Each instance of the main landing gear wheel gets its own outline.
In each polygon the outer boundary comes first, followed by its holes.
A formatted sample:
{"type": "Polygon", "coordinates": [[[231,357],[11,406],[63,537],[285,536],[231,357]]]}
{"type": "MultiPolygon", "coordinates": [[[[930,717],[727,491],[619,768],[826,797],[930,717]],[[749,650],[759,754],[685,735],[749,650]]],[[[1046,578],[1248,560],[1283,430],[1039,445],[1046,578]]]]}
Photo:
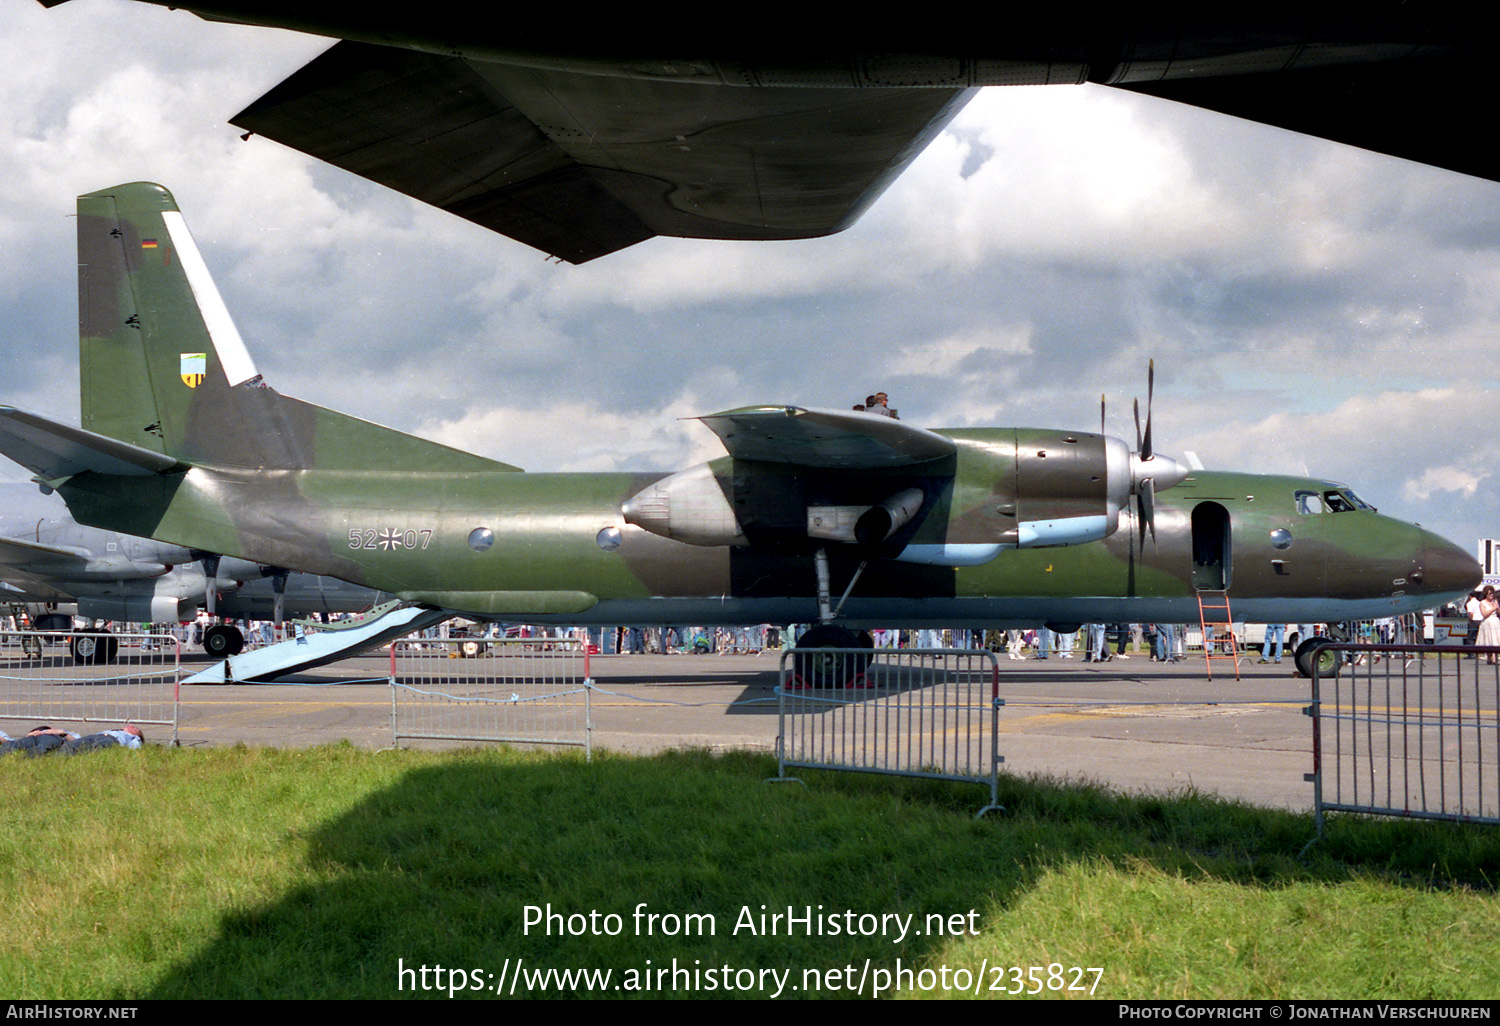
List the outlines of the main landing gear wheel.
{"type": "Polygon", "coordinates": [[[810,628],[797,642],[794,649],[792,678],[787,682],[787,688],[855,688],[868,686],[866,672],[873,657],[873,642],[868,632],[855,633],[841,627],[825,624],[810,628]],[[847,651],[803,652],[804,649],[838,649],[847,651]]]}
{"type": "Polygon", "coordinates": [[[228,625],[216,624],[208,627],[204,630],[202,644],[204,651],[214,658],[224,658],[239,654],[244,649],[244,638],[237,628],[228,625]]]}
{"type": "Polygon", "coordinates": [[[1332,643],[1327,637],[1315,636],[1298,645],[1293,660],[1298,673],[1303,677],[1312,678],[1316,667],[1319,679],[1331,679],[1337,676],[1342,666],[1341,654],[1329,648],[1332,643]]]}
{"type": "Polygon", "coordinates": [[[118,649],[118,640],[104,630],[87,630],[75,633],[70,640],[70,650],[75,663],[88,665],[114,662],[118,649]]]}
{"type": "Polygon", "coordinates": [[[480,641],[474,640],[465,640],[460,642],[459,647],[459,653],[462,658],[476,658],[482,655],[486,652],[487,648],[486,644],[480,641]]]}

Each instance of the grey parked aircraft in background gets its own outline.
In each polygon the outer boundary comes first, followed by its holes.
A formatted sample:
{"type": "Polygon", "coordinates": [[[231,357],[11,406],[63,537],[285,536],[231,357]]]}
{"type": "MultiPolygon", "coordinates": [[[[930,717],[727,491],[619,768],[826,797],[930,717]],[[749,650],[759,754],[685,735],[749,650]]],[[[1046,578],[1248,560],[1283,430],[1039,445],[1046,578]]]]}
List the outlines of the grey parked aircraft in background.
{"type": "MultiPolygon", "coordinates": [[[[84,526],[66,517],[10,517],[0,517],[0,599],[32,606],[33,624],[43,630],[73,631],[72,615],[66,607],[75,606],[78,615],[89,619],[161,624],[193,620],[200,608],[209,607],[215,615],[230,618],[280,619],[284,615],[300,616],[361,611],[389,597],[374,589],[310,574],[289,572],[241,559],[214,556],[188,548],[84,526]]],[[[244,647],[244,636],[231,624],[217,623],[204,629],[202,647],[216,657],[236,654],[244,647]]],[[[116,649],[112,638],[99,645],[100,627],[73,632],[72,653],[83,661],[107,661],[116,649]]]]}

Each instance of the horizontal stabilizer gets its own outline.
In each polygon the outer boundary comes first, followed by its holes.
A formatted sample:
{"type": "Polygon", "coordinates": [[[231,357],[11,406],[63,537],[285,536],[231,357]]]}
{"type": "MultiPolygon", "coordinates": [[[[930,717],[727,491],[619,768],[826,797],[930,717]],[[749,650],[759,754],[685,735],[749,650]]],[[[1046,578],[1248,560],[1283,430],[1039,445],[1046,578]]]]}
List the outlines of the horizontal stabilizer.
{"type": "Polygon", "coordinates": [[[862,412],[810,409],[788,406],[746,407],[699,418],[720,437],[729,453],[736,458],[824,468],[863,469],[912,466],[949,456],[955,452],[954,443],[946,437],[883,415],[862,412]]]}
{"type": "Polygon", "coordinates": [[[88,471],[107,475],[140,477],[184,471],[188,467],[172,457],[83,429],[66,425],[8,406],[0,406],[0,452],[29,470],[44,484],[58,481],[88,471]]]}

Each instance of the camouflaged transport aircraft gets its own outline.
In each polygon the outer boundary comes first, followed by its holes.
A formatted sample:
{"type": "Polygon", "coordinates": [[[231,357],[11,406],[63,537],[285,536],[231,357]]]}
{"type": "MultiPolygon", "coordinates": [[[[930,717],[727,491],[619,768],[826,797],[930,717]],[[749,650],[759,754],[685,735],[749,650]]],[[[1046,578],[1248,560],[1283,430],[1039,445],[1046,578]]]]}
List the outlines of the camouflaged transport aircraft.
{"type": "Polygon", "coordinates": [[[1193,471],[1151,451],[1149,418],[1136,448],[1102,433],[1030,428],[928,430],[874,413],[759,405],[703,417],[729,455],[676,473],[532,473],[283,396],[259,376],[168,190],[138,182],[81,196],[78,207],[82,429],[8,407],[0,408],[0,450],[29,469],[42,488],[58,490],[79,522],[384,590],[418,607],[483,619],[580,624],[687,623],[699,624],[821,623],[815,643],[855,648],[859,626],[1003,626],[1198,620],[1200,592],[1228,590],[1238,620],[1324,622],[1393,615],[1427,608],[1461,595],[1480,578],[1479,566],[1466,553],[1428,531],[1380,514],[1344,486],[1316,479],[1193,471]]]}

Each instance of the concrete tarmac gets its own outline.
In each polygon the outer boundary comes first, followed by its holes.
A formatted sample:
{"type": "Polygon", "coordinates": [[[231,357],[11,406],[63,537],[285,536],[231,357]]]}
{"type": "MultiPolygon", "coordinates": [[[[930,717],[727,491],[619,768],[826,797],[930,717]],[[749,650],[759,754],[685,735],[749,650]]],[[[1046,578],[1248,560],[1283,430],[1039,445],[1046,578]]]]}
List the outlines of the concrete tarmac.
{"type": "MultiPolygon", "coordinates": [[[[1000,654],[1000,748],[1008,773],[1100,782],[1122,791],[1179,792],[1188,787],[1265,806],[1310,809],[1313,791],[1302,775],[1312,769],[1310,720],[1301,711],[1309,700],[1309,681],[1294,677],[1289,657],[1280,664],[1258,665],[1256,653],[1243,657],[1237,682],[1232,664],[1215,659],[1210,682],[1202,657],[1164,666],[1141,654],[1101,664],[1084,663],[1081,658],[1013,661],[1000,654]]],[[[778,652],[755,656],[679,655],[594,656],[591,671],[598,689],[592,701],[592,743],[599,748],[640,754],[678,748],[776,750],[778,652]]],[[[259,744],[297,746],[348,740],[361,747],[378,748],[391,745],[391,703],[385,658],[364,657],[300,676],[297,683],[183,687],[180,736],[183,745],[259,744]]],[[[189,674],[201,659],[184,656],[189,674]]]]}

